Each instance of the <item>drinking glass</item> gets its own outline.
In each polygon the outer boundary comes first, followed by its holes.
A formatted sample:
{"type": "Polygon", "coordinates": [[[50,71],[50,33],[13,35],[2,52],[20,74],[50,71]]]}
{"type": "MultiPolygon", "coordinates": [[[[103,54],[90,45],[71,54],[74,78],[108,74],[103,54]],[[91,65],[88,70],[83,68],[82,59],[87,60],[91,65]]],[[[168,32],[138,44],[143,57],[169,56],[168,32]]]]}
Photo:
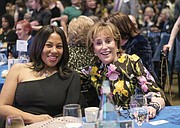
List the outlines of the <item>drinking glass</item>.
{"type": "Polygon", "coordinates": [[[82,117],[81,108],[79,104],[68,104],[64,106],[63,109],[63,116],[65,127],[66,128],[82,128],[82,117]]]}
{"type": "Polygon", "coordinates": [[[5,128],[25,128],[24,122],[21,116],[17,115],[11,115],[7,117],[6,120],[6,124],[5,128]]]}
{"type": "Polygon", "coordinates": [[[146,97],[142,94],[139,94],[131,96],[130,105],[131,112],[131,116],[135,119],[135,121],[139,127],[141,127],[144,121],[148,119],[147,105],[147,101],[146,97]]]}

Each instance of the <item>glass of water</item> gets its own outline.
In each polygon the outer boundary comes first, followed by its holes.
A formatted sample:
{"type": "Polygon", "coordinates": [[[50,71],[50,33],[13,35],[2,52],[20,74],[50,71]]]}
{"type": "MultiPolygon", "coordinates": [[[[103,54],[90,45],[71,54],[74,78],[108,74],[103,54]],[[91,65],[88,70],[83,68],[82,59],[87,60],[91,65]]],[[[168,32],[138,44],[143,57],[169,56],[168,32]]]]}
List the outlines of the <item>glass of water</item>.
{"type": "Polygon", "coordinates": [[[81,108],[79,104],[68,104],[64,106],[63,109],[63,116],[65,128],[82,128],[82,115],[81,108]]]}
{"type": "Polygon", "coordinates": [[[6,120],[6,124],[5,128],[25,128],[24,122],[21,116],[17,115],[11,115],[7,117],[6,120]]]}
{"type": "Polygon", "coordinates": [[[138,126],[141,127],[144,121],[148,120],[147,104],[147,101],[146,97],[142,94],[139,94],[131,96],[130,105],[131,117],[133,117],[138,126]]]}

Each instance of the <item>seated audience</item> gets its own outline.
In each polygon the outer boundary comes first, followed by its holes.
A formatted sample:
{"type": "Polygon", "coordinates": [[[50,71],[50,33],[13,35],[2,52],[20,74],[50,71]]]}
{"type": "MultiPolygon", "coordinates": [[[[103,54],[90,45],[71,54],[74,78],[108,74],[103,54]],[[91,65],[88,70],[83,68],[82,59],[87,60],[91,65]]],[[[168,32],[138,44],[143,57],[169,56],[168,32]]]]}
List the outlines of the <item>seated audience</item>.
{"type": "Polygon", "coordinates": [[[81,90],[80,79],[79,74],[69,69],[67,65],[69,58],[68,46],[67,44],[66,37],[62,29],[49,25],[45,26],[38,31],[31,46],[31,50],[30,57],[33,62],[21,64],[23,63],[14,64],[8,73],[0,95],[0,119],[3,119],[10,115],[21,115],[25,123],[25,124],[29,124],[46,120],[58,115],[62,113],[64,105],[71,103],[80,103],[81,90]]]}
{"type": "Polygon", "coordinates": [[[14,53],[16,50],[15,51],[16,47],[16,41],[18,37],[17,36],[14,29],[13,30],[14,26],[14,19],[11,15],[7,14],[4,14],[1,19],[2,31],[2,33],[0,33],[0,40],[2,43],[4,48],[7,48],[7,57],[9,58],[16,57],[14,58],[18,57],[14,55],[14,53]]]}
{"type": "Polygon", "coordinates": [[[99,22],[93,26],[90,30],[88,34],[87,45],[90,51],[95,54],[99,59],[96,64],[87,67],[82,69],[80,73],[83,79],[82,83],[84,82],[88,82],[96,88],[100,97],[102,90],[102,80],[109,80],[111,88],[112,94],[114,100],[116,105],[121,106],[128,106],[130,101],[130,97],[134,94],[138,94],[140,93],[145,95],[148,99],[148,110],[150,118],[154,118],[157,114],[165,105],[165,97],[164,93],[156,84],[154,79],[148,71],[143,66],[139,57],[135,54],[131,55],[126,54],[122,52],[120,45],[121,43],[121,39],[120,34],[118,30],[114,25],[110,23],[99,22]]]}

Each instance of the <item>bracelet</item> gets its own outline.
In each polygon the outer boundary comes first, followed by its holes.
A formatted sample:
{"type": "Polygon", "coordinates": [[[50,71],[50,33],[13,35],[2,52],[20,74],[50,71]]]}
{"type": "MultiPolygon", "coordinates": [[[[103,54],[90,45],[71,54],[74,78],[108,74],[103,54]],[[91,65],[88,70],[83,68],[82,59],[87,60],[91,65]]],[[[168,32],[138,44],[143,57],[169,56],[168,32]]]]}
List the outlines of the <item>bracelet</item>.
{"type": "Polygon", "coordinates": [[[158,114],[158,112],[159,112],[161,107],[160,106],[158,102],[150,102],[148,106],[150,106],[156,109],[156,114],[158,114]]]}

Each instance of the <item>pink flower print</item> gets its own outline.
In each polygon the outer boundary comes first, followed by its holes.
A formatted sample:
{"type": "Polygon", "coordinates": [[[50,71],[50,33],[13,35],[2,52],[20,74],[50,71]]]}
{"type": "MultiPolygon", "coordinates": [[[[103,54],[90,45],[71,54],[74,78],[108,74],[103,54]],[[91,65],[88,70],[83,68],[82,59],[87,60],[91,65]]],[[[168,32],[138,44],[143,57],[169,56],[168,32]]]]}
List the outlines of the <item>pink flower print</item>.
{"type": "Polygon", "coordinates": [[[111,64],[108,66],[108,71],[107,76],[109,79],[109,80],[113,81],[117,80],[119,74],[116,70],[117,67],[115,65],[111,64]]]}
{"type": "Polygon", "coordinates": [[[86,71],[86,69],[82,69],[81,72],[85,75],[89,75],[92,69],[92,67],[90,65],[89,67],[86,71]]]}
{"type": "Polygon", "coordinates": [[[147,84],[151,85],[153,83],[148,82],[146,78],[143,76],[142,76],[138,78],[139,82],[140,86],[141,84],[141,89],[145,92],[147,92],[148,89],[147,84]]]}
{"type": "Polygon", "coordinates": [[[145,67],[144,66],[144,70],[146,74],[146,78],[149,80],[153,80],[151,81],[155,82],[155,79],[153,77],[145,67]]]}

